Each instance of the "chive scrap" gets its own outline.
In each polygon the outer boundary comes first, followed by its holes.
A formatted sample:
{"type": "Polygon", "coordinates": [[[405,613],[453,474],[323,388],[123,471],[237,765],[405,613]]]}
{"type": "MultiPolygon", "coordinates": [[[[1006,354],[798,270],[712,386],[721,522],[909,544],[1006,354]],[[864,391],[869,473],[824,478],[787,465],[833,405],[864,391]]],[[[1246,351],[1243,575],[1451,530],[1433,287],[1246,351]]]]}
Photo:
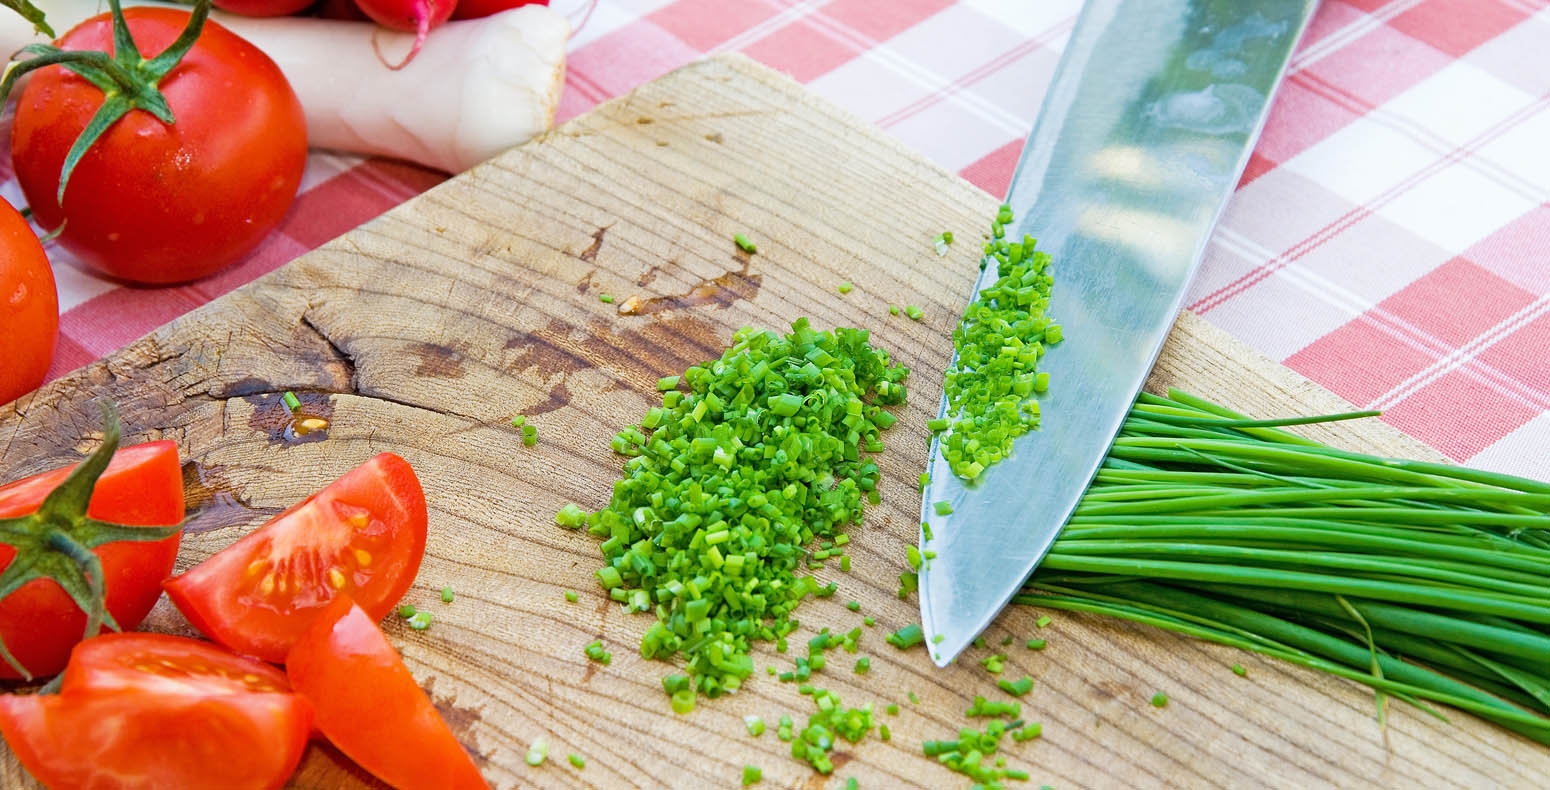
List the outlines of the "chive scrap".
{"type": "Polygon", "coordinates": [[[430,625],[433,619],[431,613],[424,611],[417,611],[407,619],[407,623],[412,629],[422,631],[427,629],[430,625]]]}
{"type": "Polygon", "coordinates": [[[547,757],[548,751],[548,743],[542,738],[538,738],[532,742],[525,758],[527,765],[537,767],[544,763],[547,757]]]}
{"type": "Polygon", "coordinates": [[[756,766],[750,765],[744,765],[742,772],[741,782],[743,786],[749,786],[758,783],[762,780],[762,769],[756,766]]]}
{"type": "Polygon", "coordinates": [[[1029,639],[1026,643],[1026,648],[1030,650],[1043,650],[1046,646],[1046,640],[1042,639],[1029,639]]]}
{"type": "Polygon", "coordinates": [[[870,668],[870,657],[860,657],[856,662],[853,670],[854,674],[866,674],[870,668]]]}
{"type": "Polygon", "coordinates": [[[886,742],[891,740],[891,732],[890,727],[886,724],[881,724],[879,727],[879,736],[881,740],[886,742]]]}
{"type": "Polygon", "coordinates": [[[1015,741],[1027,740],[1020,735],[1026,728],[1020,720],[1012,721],[993,720],[987,723],[983,730],[963,726],[953,740],[929,740],[922,743],[922,751],[926,756],[935,758],[944,766],[971,779],[977,787],[1004,787],[1000,779],[1026,779],[1026,773],[1016,769],[1007,769],[1004,757],[998,755],[992,759],[1000,747],[1002,738],[1010,732],[1015,741]]]}
{"type": "Polygon", "coordinates": [[[908,595],[918,589],[918,574],[913,571],[899,574],[900,586],[897,595],[901,600],[906,599],[908,595]]]}
{"type": "Polygon", "coordinates": [[[1044,628],[1051,624],[1052,620],[1049,616],[1045,615],[1038,618],[1035,623],[1038,628],[1044,628]]]}
{"type": "Polygon", "coordinates": [[[441,591],[441,599],[443,603],[451,604],[454,599],[454,590],[450,587],[443,587],[441,591]]]}
{"type": "Polygon", "coordinates": [[[870,616],[864,616],[863,621],[864,625],[868,627],[872,627],[876,625],[876,621],[874,617],[870,616]]]}
{"type": "Polygon", "coordinates": [[[813,769],[824,775],[832,773],[834,767],[829,755],[835,745],[837,736],[852,744],[859,743],[874,727],[871,703],[855,708],[846,708],[836,694],[825,689],[816,689],[811,692],[818,710],[809,716],[807,725],[792,740],[791,754],[793,758],[807,762],[813,769]]]}
{"type": "Polygon", "coordinates": [[[575,503],[569,502],[556,513],[555,522],[559,526],[571,529],[576,529],[585,525],[587,514],[575,503]]]}
{"type": "Polygon", "coordinates": [[[1155,707],[1161,708],[1168,704],[1169,698],[1167,694],[1158,691],[1151,699],[1151,704],[1155,707]]]}
{"type": "Polygon", "coordinates": [[[922,564],[922,557],[920,551],[913,545],[906,545],[906,558],[908,566],[914,571],[920,571],[922,564]]]}
{"type": "Polygon", "coordinates": [[[854,777],[848,777],[845,786],[845,790],[858,790],[858,780],[854,777]]]}
{"type": "Polygon", "coordinates": [[[1013,731],[1012,737],[1014,741],[1021,742],[1035,739],[1041,736],[1042,732],[1042,724],[1038,722],[1033,722],[1013,731]]]}
{"type": "Polygon", "coordinates": [[[943,516],[950,515],[953,511],[951,503],[945,500],[933,503],[933,508],[936,514],[943,516]]]}
{"type": "Polygon", "coordinates": [[[922,321],[923,313],[918,307],[911,305],[905,307],[904,311],[907,317],[914,321],[922,321]]]}
{"type": "Polygon", "coordinates": [[[842,282],[837,287],[838,292],[842,294],[847,294],[854,288],[850,282],[842,282]]]}
{"type": "Polygon", "coordinates": [[[1004,664],[1008,657],[1004,654],[994,654],[985,658],[980,661],[981,666],[994,675],[1003,672],[1004,664]]]}
{"type": "Polygon", "coordinates": [[[900,315],[900,308],[894,305],[889,305],[889,311],[890,315],[895,316],[900,315]]]}
{"type": "Polygon", "coordinates": [[[849,610],[853,612],[859,611],[861,605],[859,601],[853,600],[847,602],[846,607],[849,610]]]}
{"type": "Polygon", "coordinates": [[[899,649],[903,650],[921,644],[924,640],[923,632],[920,625],[912,623],[901,628],[887,636],[884,640],[899,649]]]}
{"type": "Polygon", "coordinates": [[[946,635],[939,633],[932,636],[931,640],[932,644],[937,644],[943,641],[946,635]]]}
{"type": "Polygon", "coordinates": [[[416,607],[410,604],[405,604],[397,607],[397,612],[400,617],[406,619],[413,617],[416,613],[416,607]]]}
{"type": "Polygon", "coordinates": [[[895,716],[899,715],[899,705],[895,703],[890,703],[885,707],[885,711],[888,715],[895,716]]]}
{"type": "Polygon", "coordinates": [[[1241,677],[1246,676],[1246,668],[1241,664],[1233,664],[1232,669],[1233,673],[1241,677]]]}
{"type": "Polygon", "coordinates": [[[1014,696],[1022,696],[1028,693],[1033,688],[1034,682],[1030,677],[1026,675],[1015,681],[1011,681],[1004,678],[998,680],[997,684],[1000,689],[1014,696]]]}
{"type": "Polygon", "coordinates": [[[766,726],[762,719],[755,715],[744,716],[745,726],[748,732],[752,736],[757,737],[763,734],[766,730],[766,726]]]}
{"type": "Polygon", "coordinates": [[[733,236],[735,244],[744,252],[752,254],[757,252],[757,248],[754,242],[749,239],[749,237],[742,233],[738,233],[733,236]]]}
{"type": "Polygon", "coordinates": [[[605,650],[602,645],[602,641],[599,639],[590,643],[584,648],[584,652],[590,660],[606,665],[611,664],[611,653],[605,650]]]}
{"type": "Polygon", "coordinates": [[[564,598],[567,602],[574,603],[578,601],[579,597],[578,593],[573,590],[566,590],[562,593],[564,598]]]}
{"type": "Polygon", "coordinates": [[[613,304],[615,300],[613,296],[609,294],[599,294],[599,302],[606,304],[613,304]]]}
{"type": "Polygon", "coordinates": [[[683,715],[693,711],[695,706],[696,696],[694,690],[686,688],[673,692],[670,697],[670,702],[672,710],[677,714],[683,715]]]}
{"type": "Polygon", "coordinates": [[[585,759],[579,755],[571,752],[568,756],[568,760],[572,766],[578,769],[584,769],[586,765],[585,759]]]}
{"type": "Polygon", "coordinates": [[[300,402],[294,392],[286,391],[282,396],[282,400],[289,411],[294,412],[300,409],[300,402]]]}
{"type": "Polygon", "coordinates": [[[919,704],[920,701],[916,693],[911,691],[906,694],[908,698],[912,704],[919,704]]]}
{"type": "Polygon", "coordinates": [[[536,443],[536,427],[530,424],[525,424],[521,426],[522,442],[524,446],[534,446],[536,443]]]}

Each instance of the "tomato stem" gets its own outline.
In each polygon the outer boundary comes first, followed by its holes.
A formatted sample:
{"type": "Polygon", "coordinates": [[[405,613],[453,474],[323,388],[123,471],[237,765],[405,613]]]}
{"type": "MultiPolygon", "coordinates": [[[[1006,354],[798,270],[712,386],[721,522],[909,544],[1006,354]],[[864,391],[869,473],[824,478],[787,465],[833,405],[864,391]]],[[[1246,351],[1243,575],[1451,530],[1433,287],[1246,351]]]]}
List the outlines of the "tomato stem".
{"type": "Polygon", "coordinates": [[[134,109],[144,110],[169,126],[176,122],[172,111],[158,85],[190,50],[201,34],[211,6],[211,0],[196,0],[187,25],[173,43],[152,59],[143,57],[134,41],[119,0],[108,0],[112,15],[114,34],[114,54],[85,50],[64,51],[52,45],[30,44],[20,51],[33,57],[11,63],[0,81],[0,105],[9,96],[20,77],[37,69],[58,65],[84,78],[103,92],[103,103],[69,150],[62,166],[56,199],[61,205],[73,170],[90,147],[118,120],[134,109]]]}

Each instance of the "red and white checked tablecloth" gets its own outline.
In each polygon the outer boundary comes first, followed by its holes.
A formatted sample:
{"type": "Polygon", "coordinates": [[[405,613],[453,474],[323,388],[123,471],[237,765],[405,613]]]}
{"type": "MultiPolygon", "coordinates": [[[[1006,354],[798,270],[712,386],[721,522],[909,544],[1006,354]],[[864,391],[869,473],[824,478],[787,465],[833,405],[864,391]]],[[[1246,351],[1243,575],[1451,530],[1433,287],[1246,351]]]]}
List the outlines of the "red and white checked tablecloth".
{"type": "MultiPolygon", "coordinates": [[[[1550,0],[1325,0],[1296,56],[1249,168],[1222,221],[1186,302],[1196,313],[1359,406],[1384,409],[1383,419],[1455,460],[1550,481],[1550,0]]],[[[784,71],[994,194],[1002,194],[1079,10],[1078,0],[602,0],[571,43],[561,121],[707,53],[736,50],[784,71]]],[[[97,279],[52,248],[62,307],[61,336],[50,379],[105,355],[153,328],[294,258],[439,182],[445,176],[407,165],[318,152],[311,157],[299,197],[284,224],[244,263],[201,282],[166,289],[131,289],[97,279]]],[[[0,194],[19,203],[17,187],[6,171],[0,194]]]]}

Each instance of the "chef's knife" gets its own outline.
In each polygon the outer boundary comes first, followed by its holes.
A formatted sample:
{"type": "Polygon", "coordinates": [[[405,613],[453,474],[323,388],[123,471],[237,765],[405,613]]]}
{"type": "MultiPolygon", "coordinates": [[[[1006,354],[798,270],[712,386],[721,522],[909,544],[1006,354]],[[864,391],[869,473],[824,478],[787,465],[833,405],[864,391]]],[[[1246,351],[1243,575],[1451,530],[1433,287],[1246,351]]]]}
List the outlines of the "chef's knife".
{"type": "MultiPolygon", "coordinates": [[[[1014,175],[1007,200],[1017,216],[1008,238],[1032,235],[1054,260],[1050,313],[1062,326],[1065,340],[1040,359],[1040,370],[1050,373],[1050,391],[1041,398],[1042,428],[1016,439],[1012,457],[990,468],[973,488],[954,477],[934,441],[921,513],[934,538],[921,546],[936,553],[919,575],[922,622],[936,664],[947,664],[982,631],[1014,595],[1054,541],[1101,463],[1161,348],[1219,214],[1241,177],[1275,91],[1317,0],[1088,0],[1079,17],[1014,175]],[[934,503],[951,503],[950,515],[937,515],[934,503]]],[[[982,272],[974,292],[995,281],[994,261],[982,272]]]]}

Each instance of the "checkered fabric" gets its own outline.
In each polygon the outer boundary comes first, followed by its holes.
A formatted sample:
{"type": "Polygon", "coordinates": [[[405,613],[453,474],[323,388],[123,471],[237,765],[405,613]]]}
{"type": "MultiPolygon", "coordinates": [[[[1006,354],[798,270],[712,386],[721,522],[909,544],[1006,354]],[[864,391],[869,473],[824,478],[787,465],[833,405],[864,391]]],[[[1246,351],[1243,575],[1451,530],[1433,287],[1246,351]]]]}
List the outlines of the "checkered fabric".
{"type": "MultiPolygon", "coordinates": [[[[1218,228],[1186,303],[1194,312],[1359,406],[1383,409],[1387,422],[1460,462],[1550,481],[1550,0],[1326,0],[1299,50],[1247,171],[1218,228]]],[[[1002,194],[1080,8],[1079,0],[601,0],[572,42],[561,120],[706,54],[736,50],[786,72],[993,194],[1002,194]]],[[[445,176],[407,165],[318,152],[311,157],[302,193],[284,224],[242,264],[191,286],[131,289],[98,279],[52,248],[61,295],[61,340],[50,378],[111,352],[153,328],[279,265],[439,182],[445,176]]],[[[7,171],[0,195],[20,200],[7,171]]]]}

